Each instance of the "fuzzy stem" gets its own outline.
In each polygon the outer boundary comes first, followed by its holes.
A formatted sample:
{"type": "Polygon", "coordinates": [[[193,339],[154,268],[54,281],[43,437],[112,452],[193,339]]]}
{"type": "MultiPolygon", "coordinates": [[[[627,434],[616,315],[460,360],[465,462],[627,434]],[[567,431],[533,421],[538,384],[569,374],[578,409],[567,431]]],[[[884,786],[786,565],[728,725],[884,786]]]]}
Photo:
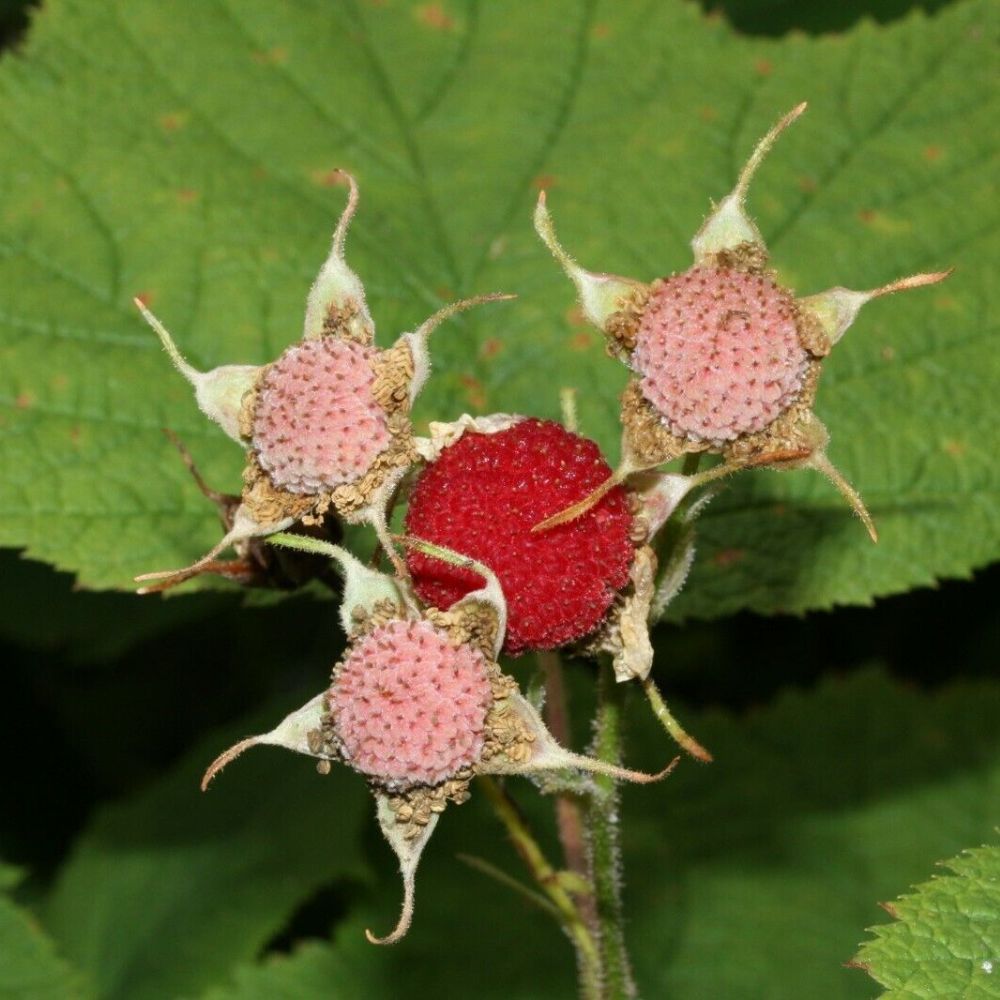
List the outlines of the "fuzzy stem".
{"type": "MultiPolygon", "coordinates": [[[[566,868],[586,880],[588,876],[587,857],[581,802],[578,796],[565,792],[557,794],[555,804],[558,834],[563,850],[566,868]]],[[[559,744],[566,747],[571,745],[570,725],[561,658],[556,652],[540,651],[535,655],[544,674],[545,684],[545,720],[551,733],[559,744]]],[[[582,916],[594,937],[598,936],[597,914],[592,893],[577,894],[577,903],[582,916]]]]}
{"type": "MultiPolygon", "coordinates": [[[[589,873],[598,913],[601,952],[604,980],[602,997],[606,1000],[626,1000],[637,995],[636,988],[624,939],[623,920],[619,810],[619,795],[614,779],[606,776],[594,775],[595,792],[588,805],[586,816],[589,839],[589,873]]],[[[621,718],[623,687],[617,684],[610,663],[602,657],[598,687],[598,707],[594,722],[593,756],[601,760],[617,764],[621,762],[621,718]]]]}
{"type": "Polygon", "coordinates": [[[586,924],[574,900],[559,878],[559,874],[546,858],[516,806],[499,784],[491,777],[480,775],[478,780],[522,860],[539,886],[558,911],[560,922],[576,948],[581,1000],[604,1000],[606,995],[602,990],[601,954],[598,945],[586,924]]]}

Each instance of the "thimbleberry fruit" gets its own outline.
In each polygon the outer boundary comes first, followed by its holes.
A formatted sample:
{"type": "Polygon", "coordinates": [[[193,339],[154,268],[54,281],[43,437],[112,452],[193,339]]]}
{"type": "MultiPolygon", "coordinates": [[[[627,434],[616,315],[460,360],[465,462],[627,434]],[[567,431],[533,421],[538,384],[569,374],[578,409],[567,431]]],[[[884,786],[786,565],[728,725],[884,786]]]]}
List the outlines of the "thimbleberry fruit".
{"type": "MultiPolygon", "coordinates": [[[[551,421],[525,419],[495,433],[466,432],[420,472],[411,496],[405,523],[409,534],[465,553],[491,567],[501,583],[508,606],[507,651],[515,654],[531,649],[552,649],[588,635],[598,627],[628,577],[635,550],[630,537],[633,521],[625,491],[616,486],[580,518],[542,534],[531,530],[539,521],[588,495],[612,474],[595,443],[551,421]]],[[[483,584],[478,574],[412,551],[406,556],[417,592],[426,603],[445,608],[483,584]]]]}
{"type": "Polygon", "coordinates": [[[336,670],[327,701],[331,719],[344,759],[362,773],[379,779],[387,786],[436,785],[476,762],[482,752],[486,715],[493,698],[483,652],[468,644],[456,646],[447,636],[427,622],[393,620],[374,630],[353,646],[336,670]]]}
{"type": "MultiPolygon", "coordinates": [[[[760,232],[743,207],[752,177],[780,133],[806,109],[803,103],[784,116],[758,144],[739,177],[735,189],[718,204],[693,239],[694,266],[686,272],[646,284],[630,278],[586,271],[558,243],[542,191],[535,214],[536,230],[576,286],[585,317],[608,336],[608,349],[635,373],[622,397],[623,458],[613,480],[617,482],[683,455],[707,451],[723,455],[722,472],[762,466],[780,469],[811,467],[825,475],[859,515],[875,541],[875,526],[860,496],[827,458],[828,432],[812,410],[823,361],[866,302],[885,295],[942,281],[949,271],[913,275],[864,292],[837,287],[802,299],[780,286],[768,266],[768,252],[760,232]]],[[[604,491],[599,488],[590,497],[547,519],[540,527],[549,528],[580,516],[604,491]]]]}
{"type": "Polygon", "coordinates": [[[382,938],[366,933],[372,943],[391,944],[405,935],[413,916],[415,875],[421,854],[446,806],[466,802],[474,775],[561,774],[575,769],[641,783],[663,779],[676,761],[657,774],[639,772],[571,752],[557,743],[536,710],[497,663],[508,615],[500,584],[490,568],[457,553],[411,538],[407,544],[448,563],[470,566],[486,583],[447,610],[419,607],[408,580],[376,572],[336,545],[284,534],[275,540],[298,550],[327,555],[339,564],[345,576],[340,616],[350,639],[346,653],[334,670],[331,687],[288,716],[271,732],[246,738],[221,754],[210,766],[202,781],[203,790],[220,770],[250,747],[264,744],[281,746],[319,759],[322,774],[339,760],[365,775],[375,796],[379,825],[398,858],[404,886],[403,905],[395,928],[382,938]]]}
{"type": "Polygon", "coordinates": [[[141,592],[166,589],[217,566],[217,556],[231,546],[245,559],[250,542],[298,524],[318,525],[331,515],[349,522],[371,524],[390,558],[401,568],[386,526],[386,511],[406,471],[419,456],[410,418],[411,406],[430,374],[428,337],[442,321],[470,306],[508,296],[490,295],[459,301],[438,311],[413,332],[403,333],[389,349],[379,349],[374,345],[375,329],[360,278],[346,265],[346,236],[358,204],[358,188],[352,176],[342,175],[351,192],[334,234],[331,250],[307,297],[302,339],[269,365],[226,365],[207,372],[198,371],[184,359],[167,330],[139,299],[134,300],[180,372],[193,386],[199,408],[247,452],[241,501],[230,517],[225,536],[203,557],[184,569],[146,574],[136,579],[149,583],[141,592]]]}

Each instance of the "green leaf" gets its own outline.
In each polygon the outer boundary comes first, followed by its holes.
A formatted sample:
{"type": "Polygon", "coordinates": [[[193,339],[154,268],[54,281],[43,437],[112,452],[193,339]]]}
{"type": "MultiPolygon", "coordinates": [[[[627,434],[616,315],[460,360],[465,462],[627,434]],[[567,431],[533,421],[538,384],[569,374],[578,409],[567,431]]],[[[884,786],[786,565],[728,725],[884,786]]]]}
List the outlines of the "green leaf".
{"type": "Polygon", "coordinates": [[[201,1000],[307,1000],[312,997],[328,1000],[352,1000],[359,997],[389,997],[401,992],[399,983],[394,990],[390,967],[371,960],[373,947],[364,937],[362,924],[354,920],[338,929],[336,947],[313,941],[307,942],[290,955],[270,955],[259,964],[242,966],[235,971],[232,986],[209,990],[201,1000]]]}
{"type": "Polygon", "coordinates": [[[876,549],[818,473],[749,473],[704,516],[700,563],[674,613],[712,617],[746,607],[769,612],[856,602],[968,572],[998,555],[997,428],[987,406],[1000,367],[989,316],[989,262],[998,229],[989,181],[997,112],[990,57],[994,25],[987,0],[959,1],[932,18],[919,13],[884,28],[864,22],[838,38],[747,39],[688,4],[574,0],[527,6],[514,0],[374,3],[184,2],[51,0],[22,49],[0,65],[2,143],[0,235],[0,479],[1,541],[78,574],[85,587],[128,587],[135,573],[186,564],[217,539],[218,523],[159,430],[169,424],[189,443],[212,485],[238,489],[240,452],[200,416],[188,391],[128,302],[145,293],[195,365],[268,362],[298,336],[306,290],[324,254],[345,193],[329,183],[335,167],[358,174],[363,200],[348,252],[366,283],[383,345],[450,297],[495,289],[519,292],[518,303],[476,310],[434,335],[435,373],[420,404],[419,419],[455,417],[462,409],[525,411],[555,417],[560,383],[580,388],[583,430],[617,452],[617,394],[626,376],[572,312],[573,292],[530,229],[534,195],[545,185],[564,241],[584,264],[646,279],[688,265],[688,243],[711,199],[727,192],[752,144],[779,113],[808,97],[812,110],[777,147],[754,187],[751,203],[783,278],[805,293],[840,284],[866,289],[913,270],[958,266],[946,286],[870,305],[828,363],[817,410],[834,434],[829,456],[863,492],[883,534],[876,549]]]}
{"type": "MultiPolygon", "coordinates": [[[[69,1000],[85,996],[81,977],[62,960],[52,942],[29,912],[15,904],[7,895],[1,894],[0,902],[0,1000],[69,1000]]],[[[20,878],[19,870],[0,863],[0,894],[13,889],[20,878]]]]}
{"type": "Polygon", "coordinates": [[[1000,883],[1000,848],[984,845],[941,864],[955,874],[932,878],[886,907],[897,923],[872,928],[876,939],[863,944],[856,960],[887,990],[882,996],[888,1000],[936,1000],[941,997],[961,997],[977,1000],[1000,996],[1000,883]]]}
{"type": "Polygon", "coordinates": [[[374,810],[363,781],[341,768],[325,779],[316,774],[312,761],[266,748],[250,753],[223,773],[204,796],[197,787],[206,765],[235,738],[275,721],[296,704],[294,697],[232,733],[218,734],[185,757],[167,776],[127,802],[101,809],[77,844],[58,881],[46,913],[46,924],[66,955],[88,972],[102,998],[172,997],[199,990],[217,980],[236,963],[253,958],[308,896],[331,881],[367,878],[360,837],[374,810]]]}

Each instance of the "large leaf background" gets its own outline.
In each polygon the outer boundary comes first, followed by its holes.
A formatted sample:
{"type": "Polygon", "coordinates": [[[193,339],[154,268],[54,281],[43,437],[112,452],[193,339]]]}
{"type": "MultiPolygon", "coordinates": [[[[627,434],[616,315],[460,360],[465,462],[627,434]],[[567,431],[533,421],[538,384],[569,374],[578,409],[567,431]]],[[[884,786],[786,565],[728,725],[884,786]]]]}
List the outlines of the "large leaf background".
{"type": "MultiPolygon", "coordinates": [[[[916,270],[957,267],[945,285],[869,305],[827,364],[816,409],[832,430],[831,458],[863,492],[882,530],[877,547],[817,474],[744,474],[702,516],[698,562],[674,618],[829,608],[968,574],[998,556],[997,373],[989,264],[996,251],[994,9],[986,0],[880,4],[878,21],[856,17],[861,2],[804,7],[781,0],[730,0],[731,23],[685,0],[554,0],[546,3],[374,0],[46,0],[24,39],[0,64],[0,541],[72,576],[0,557],[6,681],[0,725],[13,750],[0,756],[0,777],[12,805],[0,827],[0,887],[0,995],[237,998],[425,996],[570,997],[573,956],[558,930],[516,895],[461,866],[455,854],[474,854],[518,874],[516,858],[481,796],[446,813],[422,863],[413,932],[395,949],[369,947],[361,929],[387,929],[400,903],[395,862],[379,840],[362,783],[345,769],[321,779],[308,761],[261,749],[229,770],[206,797],[196,791],[201,768],[227,742],[282,714],[324,683],[335,648],[333,610],[301,600],[251,614],[230,594],[161,600],[70,592],[70,587],[129,590],[134,573],[187,563],[217,539],[217,521],[160,430],[169,425],[185,440],[214,486],[236,490],[242,456],[199,411],[129,300],[144,295],[197,366],[271,360],[300,334],[304,299],[345,199],[334,170],[356,173],[363,201],[348,245],[386,343],[452,297],[499,289],[521,297],[460,316],[434,335],[435,372],[419,404],[418,421],[505,409],[557,417],[559,386],[578,387],[582,428],[617,458],[617,396],[627,376],[578,317],[571,288],[531,231],[531,207],[543,186],[563,239],[585,266],[649,278],[688,266],[690,236],[772,120],[803,98],[811,105],[759,172],[750,200],[783,279],[804,294],[838,283],[864,289],[916,270]],[[737,28],[794,19],[832,33],[753,38],[737,28]]],[[[993,671],[998,634],[988,614],[948,621],[944,595],[914,595],[890,615],[844,611],[798,623],[749,620],[660,630],[657,671],[698,704],[680,715],[717,756],[711,769],[686,762],[667,783],[624,793],[626,929],[644,996],[864,998],[877,988],[862,972],[843,968],[887,901],[930,875],[934,862],[995,838],[1000,798],[996,683],[969,679],[993,671]],[[879,648],[889,669],[810,680],[864,662],[879,648]],[[965,678],[928,693],[892,678],[945,682],[953,671],[965,678]],[[809,687],[770,694],[788,677],[809,687]]],[[[663,764],[664,736],[634,698],[625,757],[639,767],[663,764]]],[[[550,802],[512,780],[510,788],[554,856],[550,802]]],[[[592,675],[578,663],[567,674],[582,748],[592,675]]],[[[909,920],[864,949],[879,975],[878,948],[909,933],[909,920]]]]}
{"type": "Polygon", "coordinates": [[[84,586],[126,588],[133,573],[186,563],[216,538],[216,519],[159,431],[170,425],[188,442],[213,484],[235,490],[241,456],[206,420],[128,301],[146,295],[194,363],[267,362],[299,335],[304,296],[344,199],[331,171],[346,166],[362,184],[362,207],[350,243],[351,260],[366,282],[383,344],[452,296],[497,289],[519,293],[517,303],[481,309],[435,335],[436,372],[419,408],[421,420],[502,409],[556,416],[559,384],[580,389],[583,430],[617,454],[616,398],[626,376],[574,311],[571,289],[530,230],[531,204],[544,185],[565,240],[586,265],[648,278],[687,266],[687,242],[710,203],[727,191],[753,142],[779,113],[804,98],[812,110],[779,145],[756,183],[751,202],[784,280],[804,293],[836,284],[868,288],[909,271],[956,265],[956,274],[942,287],[871,305],[828,363],[817,409],[833,431],[832,457],[864,492],[884,537],[874,548],[829,487],[814,473],[746,475],[705,516],[700,563],[676,615],[715,616],[738,609],[799,610],[857,601],[968,572],[997,555],[997,429],[988,412],[998,368],[990,327],[987,259],[998,229],[988,181],[996,108],[989,99],[991,6],[971,0],[882,27],[863,21],[843,36],[744,39],[691,3],[430,3],[108,2],[53,0],[39,17],[23,48],[0,65],[0,223],[0,541],[76,573],[84,586]]]}

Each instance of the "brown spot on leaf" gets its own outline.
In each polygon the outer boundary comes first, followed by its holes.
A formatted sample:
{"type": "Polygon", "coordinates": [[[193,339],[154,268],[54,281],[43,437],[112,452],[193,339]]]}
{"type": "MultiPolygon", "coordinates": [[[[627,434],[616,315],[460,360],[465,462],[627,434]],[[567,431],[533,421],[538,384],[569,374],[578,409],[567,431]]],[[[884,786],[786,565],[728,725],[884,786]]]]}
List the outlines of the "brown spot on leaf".
{"type": "Polygon", "coordinates": [[[759,76],[764,77],[770,76],[773,71],[773,64],[770,59],[760,58],[754,64],[754,70],[759,76]]]}
{"type": "Polygon", "coordinates": [[[606,23],[600,22],[593,25],[591,32],[592,38],[596,40],[604,40],[611,36],[611,27],[606,23]]]}
{"type": "Polygon", "coordinates": [[[887,362],[891,362],[895,360],[896,354],[895,348],[890,345],[884,345],[880,351],[880,355],[883,360],[887,362]]]}
{"type": "Polygon", "coordinates": [[[725,569],[743,560],[746,555],[746,550],[738,548],[727,548],[721,550],[714,554],[711,561],[716,566],[720,568],[725,569]]]}
{"type": "Polygon", "coordinates": [[[468,402],[472,407],[481,410],[485,408],[487,399],[484,387],[480,381],[470,374],[463,374],[459,376],[459,380],[465,390],[465,395],[468,402]]]}
{"type": "Polygon", "coordinates": [[[77,425],[73,425],[69,431],[69,438],[71,443],[75,445],[79,443],[81,436],[81,428],[77,425]]]}
{"type": "Polygon", "coordinates": [[[343,182],[343,173],[341,168],[318,168],[311,172],[310,177],[313,183],[322,187],[335,187],[340,186],[343,182]]]}
{"type": "Polygon", "coordinates": [[[154,293],[146,291],[141,291],[135,295],[135,298],[139,300],[145,307],[150,308],[155,298],[154,293]]]}
{"type": "Polygon", "coordinates": [[[158,123],[161,129],[166,132],[171,133],[177,131],[186,125],[188,118],[187,113],[182,111],[166,112],[158,117],[158,123]]]}
{"type": "Polygon", "coordinates": [[[446,31],[453,29],[455,25],[454,18],[438,3],[429,3],[416,8],[414,12],[417,20],[425,26],[433,30],[446,31]]]}
{"type": "Polygon", "coordinates": [[[857,216],[862,223],[869,225],[875,221],[877,214],[873,209],[863,209],[858,211],[857,216]]]}
{"type": "Polygon", "coordinates": [[[253,60],[260,65],[284,65],[288,60],[288,52],[286,48],[282,46],[277,46],[267,50],[255,51],[252,55],[253,60]]]}
{"type": "Polygon", "coordinates": [[[592,347],[593,339],[591,332],[582,330],[573,334],[568,340],[568,345],[571,350],[579,352],[588,351],[592,347]]]}
{"type": "Polygon", "coordinates": [[[67,375],[63,373],[55,373],[50,380],[50,385],[54,391],[60,391],[66,388],[69,383],[69,379],[67,375]]]}
{"type": "Polygon", "coordinates": [[[480,356],[485,359],[490,359],[496,357],[502,350],[504,346],[503,341],[498,338],[488,338],[482,345],[480,349],[480,356]]]}
{"type": "Polygon", "coordinates": [[[24,390],[18,394],[14,401],[17,408],[23,410],[29,409],[35,403],[35,397],[30,391],[24,390]]]}
{"type": "Polygon", "coordinates": [[[940,146],[930,145],[923,149],[922,154],[924,159],[929,162],[935,162],[941,158],[943,151],[940,146]]]}
{"type": "Polygon", "coordinates": [[[566,322],[571,326],[575,327],[586,326],[587,321],[582,309],[578,304],[575,304],[567,309],[564,315],[566,322]]]}
{"type": "Polygon", "coordinates": [[[806,175],[801,175],[797,180],[797,185],[801,191],[808,194],[816,191],[818,187],[817,181],[812,176],[806,175]]]}
{"type": "Polygon", "coordinates": [[[179,189],[177,193],[177,198],[180,203],[184,205],[192,204],[197,201],[200,196],[199,192],[190,188],[179,189]]]}
{"type": "Polygon", "coordinates": [[[951,456],[956,458],[964,456],[968,449],[966,442],[953,439],[949,439],[942,442],[942,447],[945,452],[951,456]]]}
{"type": "Polygon", "coordinates": [[[878,902],[879,906],[894,919],[900,919],[900,915],[894,904],[887,902],[878,902]]]}
{"type": "Polygon", "coordinates": [[[935,308],[942,311],[954,311],[958,306],[958,302],[954,296],[946,292],[939,292],[933,297],[932,301],[935,308]]]}
{"type": "Polygon", "coordinates": [[[698,115],[701,120],[707,122],[714,122],[718,117],[718,113],[716,109],[710,106],[703,106],[698,109],[698,115]]]}
{"type": "Polygon", "coordinates": [[[542,174],[532,178],[531,186],[538,191],[551,189],[558,184],[558,180],[556,176],[551,174],[542,174]]]}

